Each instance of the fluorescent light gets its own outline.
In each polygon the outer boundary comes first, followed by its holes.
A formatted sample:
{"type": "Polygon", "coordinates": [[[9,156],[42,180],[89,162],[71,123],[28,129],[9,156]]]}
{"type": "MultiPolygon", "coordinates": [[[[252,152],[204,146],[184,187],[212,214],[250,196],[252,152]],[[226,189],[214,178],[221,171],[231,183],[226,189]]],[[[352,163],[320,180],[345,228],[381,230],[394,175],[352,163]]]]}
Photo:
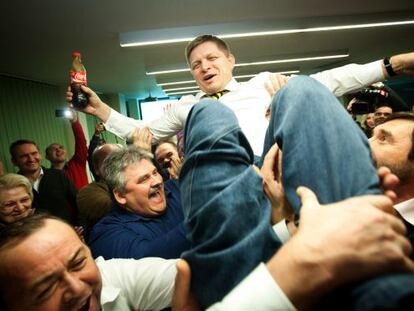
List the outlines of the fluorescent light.
{"type": "Polygon", "coordinates": [[[190,91],[186,90],[188,91],[179,91],[175,92],[167,93],[168,96],[172,95],[185,94],[191,94],[196,93],[200,90],[194,90],[190,91]]]}
{"type": "Polygon", "coordinates": [[[164,92],[171,91],[187,90],[192,90],[196,89],[198,92],[199,88],[198,86],[190,86],[188,87],[182,87],[167,89],[163,89],[164,92]]]}
{"type": "Polygon", "coordinates": [[[322,56],[312,57],[296,58],[286,59],[267,61],[254,62],[246,63],[241,63],[235,64],[235,67],[250,66],[255,65],[259,65],[272,64],[279,63],[300,62],[317,60],[332,59],[349,57],[349,54],[338,54],[336,55],[332,55],[322,56]]]}
{"type": "MultiPolygon", "coordinates": [[[[257,65],[273,64],[278,63],[300,62],[316,60],[331,59],[342,58],[347,57],[350,55],[348,54],[338,54],[334,55],[330,55],[310,57],[296,58],[282,59],[276,60],[262,61],[258,62],[242,63],[235,64],[235,67],[239,67],[257,65]]],[[[146,75],[158,75],[170,73],[173,73],[190,71],[190,68],[185,68],[170,70],[166,70],[158,71],[146,72],[146,75]]]]}
{"type": "Polygon", "coordinates": [[[181,81],[171,82],[161,83],[157,83],[157,86],[161,86],[176,85],[182,84],[195,83],[195,80],[187,80],[185,81],[181,81]]]}
{"type": "MultiPolygon", "coordinates": [[[[303,28],[280,30],[270,30],[236,33],[235,34],[234,29],[254,29],[254,24],[247,22],[239,22],[222,24],[185,27],[141,31],[126,33],[120,35],[120,47],[144,46],[184,42],[188,42],[194,39],[198,34],[207,33],[215,33],[219,37],[223,39],[262,36],[282,35],[300,33],[331,31],[385,27],[410,25],[414,24],[414,20],[406,20],[404,21],[382,22],[332,26],[303,28]],[[171,39],[171,36],[178,33],[185,33],[184,37],[180,38],[171,39]],[[157,40],[153,40],[154,37],[162,38],[157,40]]],[[[269,29],[270,25],[265,27],[269,29]]]]}

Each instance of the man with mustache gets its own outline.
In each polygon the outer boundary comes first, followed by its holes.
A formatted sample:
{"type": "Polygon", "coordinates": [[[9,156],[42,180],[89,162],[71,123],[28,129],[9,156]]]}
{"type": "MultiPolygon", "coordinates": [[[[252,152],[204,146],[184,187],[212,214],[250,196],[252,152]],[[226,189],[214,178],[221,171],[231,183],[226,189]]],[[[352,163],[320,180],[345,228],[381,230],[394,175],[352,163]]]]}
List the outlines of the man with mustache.
{"type": "Polygon", "coordinates": [[[189,248],[190,244],[186,237],[186,230],[183,223],[184,216],[181,206],[180,194],[177,181],[172,179],[164,184],[161,176],[152,162],[152,154],[135,146],[131,146],[114,152],[104,160],[102,170],[104,178],[113,196],[115,202],[113,210],[92,228],[89,239],[89,243],[94,257],[102,256],[107,259],[114,258],[133,258],[137,259],[147,257],[178,258],[182,252],[189,248]]]}

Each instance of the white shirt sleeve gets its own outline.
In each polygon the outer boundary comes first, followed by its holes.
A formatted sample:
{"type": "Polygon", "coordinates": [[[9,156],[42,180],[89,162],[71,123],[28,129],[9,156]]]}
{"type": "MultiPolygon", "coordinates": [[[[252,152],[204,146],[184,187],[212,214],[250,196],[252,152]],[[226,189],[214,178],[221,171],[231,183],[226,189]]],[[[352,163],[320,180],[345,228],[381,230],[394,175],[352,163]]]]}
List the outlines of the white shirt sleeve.
{"type": "Polygon", "coordinates": [[[265,265],[262,263],[252,272],[228,294],[224,298],[221,302],[216,303],[207,309],[209,311],[225,311],[229,310],[248,311],[254,310],[259,311],[282,310],[287,311],[296,309],[277,284],[272,277],[265,265]]]}
{"type": "Polygon", "coordinates": [[[176,272],[176,259],[166,260],[167,259],[149,257],[138,260],[132,259],[127,259],[97,260],[97,264],[101,273],[104,287],[120,288],[119,296],[114,300],[109,310],[161,310],[171,305],[176,272]]]}
{"type": "Polygon", "coordinates": [[[131,137],[136,128],[141,128],[147,125],[141,120],[137,120],[126,116],[118,112],[111,108],[111,111],[108,119],[104,125],[106,130],[125,140],[131,137]]]}
{"type": "Polygon", "coordinates": [[[362,65],[355,64],[351,64],[333,69],[310,75],[310,76],[328,87],[335,96],[341,96],[345,94],[355,92],[376,82],[383,81],[385,78],[382,69],[382,59],[377,61],[362,65]]]}
{"type": "Polygon", "coordinates": [[[174,104],[159,118],[148,123],[141,120],[136,120],[121,114],[113,109],[112,108],[108,119],[104,125],[107,130],[116,135],[126,140],[131,137],[136,128],[140,128],[148,126],[153,136],[155,142],[174,136],[180,130],[184,128],[185,122],[189,112],[196,101],[195,96],[185,96],[180,99],[180,101],[174,104]]]}
{"type": "Polygon", "coordinates": [[[287,227],[286,220],[287,219],[283,219],[280,221],[272,227],[275,233],[281,242],[284,244],[288,241],[291,237],[290,233],[287,227]]]}

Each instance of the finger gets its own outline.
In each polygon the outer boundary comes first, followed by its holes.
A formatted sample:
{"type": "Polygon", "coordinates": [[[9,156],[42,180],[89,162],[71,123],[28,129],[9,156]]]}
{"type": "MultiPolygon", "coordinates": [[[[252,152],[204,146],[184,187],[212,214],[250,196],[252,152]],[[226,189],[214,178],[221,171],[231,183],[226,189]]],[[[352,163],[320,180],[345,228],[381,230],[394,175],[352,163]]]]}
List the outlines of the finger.
{"type": "Polygon", "coordinates": [[[274,144],[269,150],[265,156],[262,167],[262,173],[264,177],[268,178],[275,179],[275,176],[277,176],[277,165],[279,153],[279,148],[277,144],[274,144]]]}
{"type": "Polygon", "coordinates": [[[401,249],[405,255],[410,256],[412,253],[413,249],[411,244],[409,240],[403,235],[398,235],[395,241],[401,249]]]}
{"type": "Polygon", "coordinates": [[[90,95],[90,96],[95,94],[90,88],[84,85],[81,85],[81,87],[82,91],[89,95],[90,95]]]}
{"type": "Polygon", "coordinates": [[[301,186],[297,188],[296,192],[300,199],[302,204],[302,209],[307,207],[304,206],[318,206],[320,205],[315,193],[307,187],[301,186]]]}
{"type": "Polygon", "coordinates": [[[394,209],[393,207],[393,203],[391,199],[384,195],[366,195],[349,199],[349,200],[355,201],[355,205],[357,205],[359,200],[360,201],[359,205],[370,205],[384,212],[389,214],[393,214],[394,209]]]}
{"type": "Polygon", "coordinates": [[[265,84],[265,88],[268,93],[271,96],[269,97],[273,97],[275,93],[274,89],[273,88],[273,87],[270,82],[266,81],[265,84]]]}
{"type": "Polygon", "coordinates": [[[402,235],[405,235],[406,233],[406,228],[403,222],[395,216],[389,214],[385,214],[385,219],[394,231],[402,235]]]}

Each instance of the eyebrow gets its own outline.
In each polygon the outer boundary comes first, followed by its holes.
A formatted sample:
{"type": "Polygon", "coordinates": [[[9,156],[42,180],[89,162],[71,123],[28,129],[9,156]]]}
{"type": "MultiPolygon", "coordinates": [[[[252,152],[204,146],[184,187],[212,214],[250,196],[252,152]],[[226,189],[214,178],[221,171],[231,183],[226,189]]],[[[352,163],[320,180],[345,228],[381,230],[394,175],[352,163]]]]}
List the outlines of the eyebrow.
{"type": "Polygon", "coordinates": [[[392,133],[390,131],[383,129],[381,129],[379,130],[380,134],[384,135],[386,137],[392,137],[392,133]]]}
{"type": "MultiPolygon", "coordinates": [[[[38,280],[31,286],[33,290],[35,290],[40,286],[43,284],[47,283],[58,278],[58,277],[55,272],[51,272],[53,273],[47,275],[43,277],[38,280]]],[[[67,262],[67,266],[70,266],[72,263],[84,249],[84,246],[80,246],[77,250],[70,258],[67,262]]]]}

